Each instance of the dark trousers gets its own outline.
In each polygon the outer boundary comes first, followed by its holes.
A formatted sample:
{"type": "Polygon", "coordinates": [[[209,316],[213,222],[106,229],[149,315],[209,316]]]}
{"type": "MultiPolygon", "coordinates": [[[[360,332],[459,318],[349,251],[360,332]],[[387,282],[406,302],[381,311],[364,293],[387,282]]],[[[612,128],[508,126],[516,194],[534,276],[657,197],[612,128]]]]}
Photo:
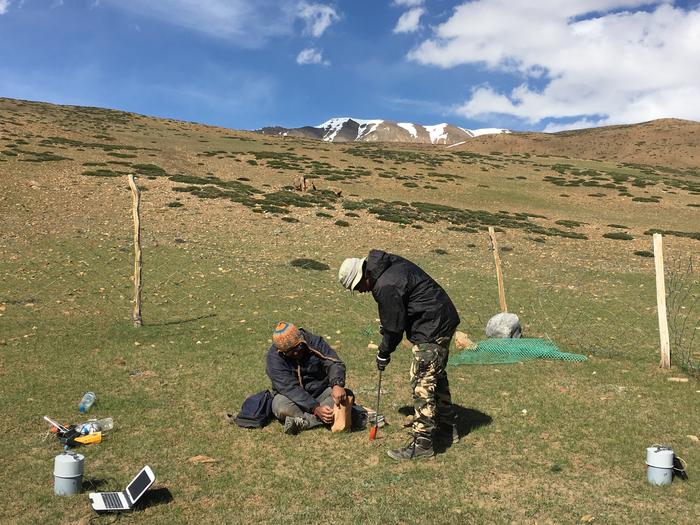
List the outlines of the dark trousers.
{"type": "MultiPolygon", "coordinates": [[[[276,418],[283,422],[286,417],[301,417],[305,419],[309,422],[309,429],[323,424],[321,420],[311,413],[305,412],[296,404],[292,400],[281,394],[276,394],[273,399],[272,404],[272,412],[276,418]]],[[[315,398],[321,406],[334,407],[334,402],[331,393],[333,388],[329,387],[315,398]]]]}

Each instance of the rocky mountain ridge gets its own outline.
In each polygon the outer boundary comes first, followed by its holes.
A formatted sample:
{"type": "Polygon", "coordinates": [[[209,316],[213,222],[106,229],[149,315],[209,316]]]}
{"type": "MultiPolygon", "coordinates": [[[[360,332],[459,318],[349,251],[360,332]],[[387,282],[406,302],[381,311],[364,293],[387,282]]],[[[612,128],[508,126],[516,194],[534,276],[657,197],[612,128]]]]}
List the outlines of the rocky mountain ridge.
{"type": "Polygon", "coordinates": [[[471,130],[446,123],[434,125],[422,125],[418,124],[375,119],[370,120],[345,117],[337,117],[329,120],[317,126],[306,126],[298,128],[270,127],[265,127],[255,131],[266,135],[289,136],[308,138],[330,142],[390,142],[428,144],[455,145],[467,141],[472,138],[485,135],[510,133],[509,129],[489,128],[471,130]]]}

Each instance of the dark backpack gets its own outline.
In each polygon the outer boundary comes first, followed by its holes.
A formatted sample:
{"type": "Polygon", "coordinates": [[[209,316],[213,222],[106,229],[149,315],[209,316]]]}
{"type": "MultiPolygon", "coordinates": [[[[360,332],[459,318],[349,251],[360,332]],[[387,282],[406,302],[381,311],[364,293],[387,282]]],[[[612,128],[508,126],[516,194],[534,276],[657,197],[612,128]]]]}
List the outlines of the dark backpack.
{"type": "Polygon", "coordinates": [[[234,420],[239,427],[248,428],[261,428],[267,424],[272,414],[272,401],[273,397],[269,390],[265,390],[252,395],[245,399],[242,405],[241,410],[234,420]]]}

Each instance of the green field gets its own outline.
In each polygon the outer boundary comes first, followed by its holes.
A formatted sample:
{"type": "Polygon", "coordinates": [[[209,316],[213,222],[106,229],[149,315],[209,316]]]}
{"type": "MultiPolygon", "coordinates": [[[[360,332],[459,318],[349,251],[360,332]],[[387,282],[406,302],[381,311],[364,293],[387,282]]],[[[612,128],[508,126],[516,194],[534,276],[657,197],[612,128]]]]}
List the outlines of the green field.
{"type": "Polygon", "coordinates": [[[48,415],[63,422],[83,421],[77,407],[84,390],[95,390],[98,401],[89,416],[114,418],[115,427],[101,444],[84,447],[86,490],[120,490],[144,463],[152,466],[158,478],[152,498],[126,521],[137,523],[580,523],[695,523],[700,512],[699,464],[700,406],[698,315],[698,274],[689,264],[699,254],[698,172],[570,158],[452,154],[450,150],[392,145],[348,145],[276,138],[88,108],[64,108],[2,100],[0,175],[4,183],[0,237],[0,420],[8,437],[1,446],[5,480],[0,489],[0,523],[110,523],[113,517],[95,517],[86,495],[64,498],[53,495],[53,459],[61,450],[41,416],[48,415]],[[278,422],[252,432],[227,424],[224,415],[237,412],[246,395],[269,387],[263,364],[275,323],[286,319],[328,339],[348,365],[348,384],[361,404],[375,404],[377,373],[369,343],[379,343],[376,305],[370,296],[346,293],[335,280],[341,260],[379,248],[413,259],[445,287],[461,314],[461,331],[481,340],[487,319],[500,309],[486,226],[498,227],[509,310],[520,315],[526,336],[551,338],[562,350],[588,355],[586,363],[533,361],[510,365],[456,366],[448,370],[462,441],[424,462],[396,463],[385,455],[407,438],[401,424],[411,400],[408,379],[410,350],[399,347],[383,377],[382,411],[389,424],[371,444],[366,431],[338,435],[322,429],[287,437],[278,422]],[[674,357],[672,371],[660,370],[653,258],[634,254],[651,250],[651,229],[664,230],[674,357]],[[136,173],[143,191],[143,328],[132,327],[133,269],[131,202],[125,173],[136,173]],[[688,462],[690,479],[660,489],[646,483],[645,447],[666,443],[688,462]],[[287,189],[296,173],[305,173],[318,188],[303,194],[287,189]],[[313,269],[291,264],[304,257],[326,265],[313,269]],[[199,454],[215,459],[210,463],[191,462],[199,454]]]}

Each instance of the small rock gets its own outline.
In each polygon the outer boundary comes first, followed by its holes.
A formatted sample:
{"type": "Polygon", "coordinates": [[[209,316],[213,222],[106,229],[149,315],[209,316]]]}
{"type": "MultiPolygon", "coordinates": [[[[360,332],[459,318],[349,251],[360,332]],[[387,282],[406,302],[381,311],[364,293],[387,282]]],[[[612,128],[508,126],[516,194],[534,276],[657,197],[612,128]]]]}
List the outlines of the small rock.
{"type": "Polygon", "coordinates": [[[368,349],[371,350],[378,350],[378,345],[377,345],[373,343],[369,343],[367,346],[368,349]]]}
{"type": "Polygon", "coordinates": [[[700,443],[700,438],[697,437],[699,436],[693,435],[687,435],[687,436],[692,442],[696,443],[700,443]]]}
{"type": "Polygon", "coordinates": [[[466,333],[459,331],[455,331],[455,345],[457,349],[464,350],[464,349],[473,350],[477,348],[477,344],[470,340],[470,339],[466,333]]]}
{"type": "Polygon", "coordinates": [[[135,341],[134,344],[134,346],[141,346],[141,343],[137,341],[135,341]]]}

